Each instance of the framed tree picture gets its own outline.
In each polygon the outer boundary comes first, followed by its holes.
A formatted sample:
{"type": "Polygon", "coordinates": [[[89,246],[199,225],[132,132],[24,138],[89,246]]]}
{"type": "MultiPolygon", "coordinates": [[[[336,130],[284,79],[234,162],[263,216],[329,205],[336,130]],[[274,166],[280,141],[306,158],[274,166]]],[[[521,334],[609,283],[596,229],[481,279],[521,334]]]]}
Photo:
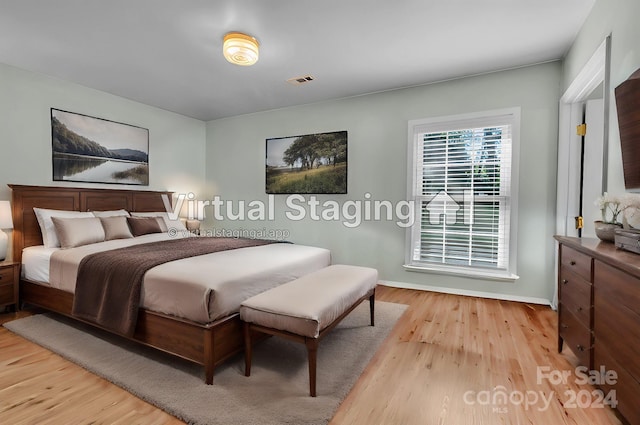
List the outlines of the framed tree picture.
{"type": "Polygon", "coordinates": [[[103,183],[113,183],[133,185],[149,185],[149,178],[148,154],[149,150],[149,129],[51,108],[53,181],[65,181],[103,183]]]}
{"type": "Polygon", "coordinates": [[[297,136],[266,139],[266,194],[347,194],[347,131],[335,131],[337,132],[320,133],[297,136]]]}

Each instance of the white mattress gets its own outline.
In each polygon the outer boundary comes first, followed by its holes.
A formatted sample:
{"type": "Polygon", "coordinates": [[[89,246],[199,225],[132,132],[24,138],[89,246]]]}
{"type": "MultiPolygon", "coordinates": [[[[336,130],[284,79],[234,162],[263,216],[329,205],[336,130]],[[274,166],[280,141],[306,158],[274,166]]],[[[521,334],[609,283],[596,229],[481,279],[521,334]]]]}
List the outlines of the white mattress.
{"type": "MultiPolygon", "coordinates": [[[[171,262],[154,267],[145,274],[142,289],[141,306],[150,310],[173,315],[202,323],[207,323],[238,311],[242,301],[254,295],[329,265],[331,261],[330,252],[326,249],[286,243],[277,243],[268,245],[218,252],[171,262]]],[[[23,252],[22,274],[25,279],[74,293],[76,279],[63,279],[59,284],[51,285],[49,276],[51,255],[61,248],[45,248],[41,246],[26,248],[23,252]]],[[[63,250],[69,252],[79,249],[87,251],[85,255],[127,245],[150,242],[170,238],[165,234],[156,234],[124,240],[103,242],[82,247],[63,250]]],[[[67,254],[59,251],[58,256],[67,254]]]]}

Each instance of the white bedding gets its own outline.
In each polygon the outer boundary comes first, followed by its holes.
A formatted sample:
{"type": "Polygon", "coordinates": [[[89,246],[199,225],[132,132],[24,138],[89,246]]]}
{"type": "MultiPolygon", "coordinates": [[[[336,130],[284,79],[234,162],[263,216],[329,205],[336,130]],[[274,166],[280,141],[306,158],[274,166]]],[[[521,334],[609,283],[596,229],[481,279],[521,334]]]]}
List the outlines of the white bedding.
{"type": "Polygon", "coordinates": [[[47,248],[42,245],[25,248],[23,251],[21,272],[22,278],[30,281],[48,284],[49,280],[49,270],[50,258],[54,251],[62,249],[60,248],[47,248]]]}
{"type": "MultiPolygon", "coordinates": [[[[322,248],[283,243],[218,252],[171,262],[154,267],[145,274],[142,289],[141,306],[150,310],[173,315],[202,323],[207,323],[237,311],[241,302],[254,295],[329,265],[331,261],[329,251],[322,248]]],[[[51,256],[56,252],[56,261],[63,261],[83,255],[136,244],[169,239],[167,233],[147,235],[131,239],[109,241],[63,250],[56,248],[32,247],[24,249],[22,273],[25,279],[44,284],[73,293],[75,288],[75,276],[50,276],[51,256]]]]}
{"type": "MultiPolygon", "coordinates": [[[[53,253],[61,250],[60,247],[49,248],[42,245],[30,247],[23,249],[21,273],[23,278],[33,282],[37,282],[65,290],[69,292],[74,292],[75,282],[71,288],[64,288],[50,284],[50,261],[53,253]]],[[[129,239],[122,239],[92,244],[90,250],[96,252],[138,244],[171,239],[167,233],[156,233],[129,239]]],[[[179,232],[176,237],[181,237],[179,232]]]]}

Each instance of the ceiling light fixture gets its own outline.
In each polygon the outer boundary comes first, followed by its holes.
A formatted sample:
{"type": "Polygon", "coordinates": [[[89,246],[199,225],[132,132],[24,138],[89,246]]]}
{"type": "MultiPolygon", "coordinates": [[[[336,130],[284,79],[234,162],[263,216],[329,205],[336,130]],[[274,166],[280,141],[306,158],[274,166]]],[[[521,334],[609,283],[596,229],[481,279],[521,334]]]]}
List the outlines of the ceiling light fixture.
{"type": "Polygon", "coordinates": [[[259,43],[254,37],[238,32],[231,32],[224,35],[223,50],[225,58],[231,63],[243,66],[249,66],[254,64],[258,61],[259,55],[259,43]]]}

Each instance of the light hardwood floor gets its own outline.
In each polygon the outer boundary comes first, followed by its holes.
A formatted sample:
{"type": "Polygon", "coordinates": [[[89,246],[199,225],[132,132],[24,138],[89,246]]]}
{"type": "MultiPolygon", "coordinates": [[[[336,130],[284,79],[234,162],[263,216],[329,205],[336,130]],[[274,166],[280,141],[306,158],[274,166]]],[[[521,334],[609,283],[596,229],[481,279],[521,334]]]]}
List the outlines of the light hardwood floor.
{"type": "MultiPolygon", "coordinates": [[[[469,424],[621,424],[609,408],[598,408],[591,386],[576,384],[575,357],[567,350],[561,355],[557,353],[557,313],[543,306],[384,287],[378,287],[378,300],[407,304],[408,309],[338,410],[330,425],[355,424],[423,425],[442,424],[460,425],[469,424]],[[539,367],[554,373],[566,371],[569,376],[563,384],[540,376],[539,367]],[[583,394],[574,407],[570,407],[571,395],[583,394]]],[[[48,351],[0,328],[0,424],[178,424],[182,422],[121,389],[48,351]]],[[[0,323],[31,313],[0,314],[0,323]]]]}

